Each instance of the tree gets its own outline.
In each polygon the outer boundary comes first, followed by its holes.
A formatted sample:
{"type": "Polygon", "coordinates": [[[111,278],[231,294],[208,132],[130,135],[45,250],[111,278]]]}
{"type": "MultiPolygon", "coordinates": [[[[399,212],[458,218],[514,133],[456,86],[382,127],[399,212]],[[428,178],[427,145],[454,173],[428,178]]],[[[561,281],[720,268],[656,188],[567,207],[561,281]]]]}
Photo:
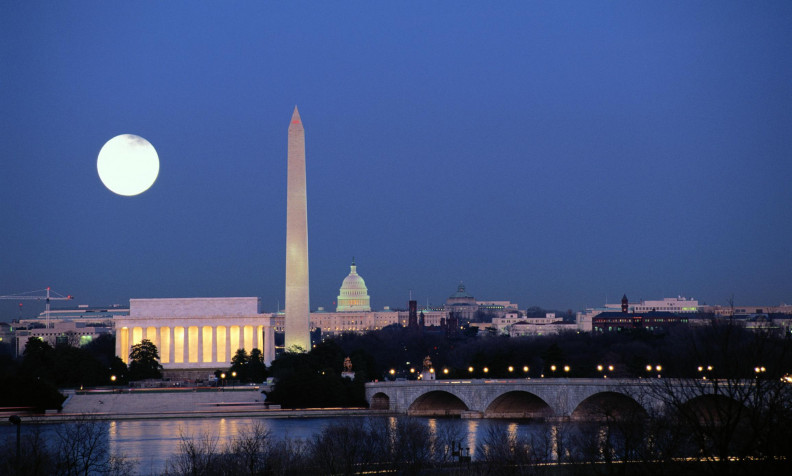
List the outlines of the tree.
{"type": "Polygon", "coordinates": [[[227,371],[228,376],[235,372],[236,373],[234,378],[244,382],[254,381],[255,382],[262,382],[267,376],[267,371],[262,352],[257,348],[253,348],[249,355],[245,349],[238,349],[232,358],[230,367],[227,371]]]}
{"type": "Polygon", "coordinates": [[[153,378],[162,378],[162,367],[159,361],[160,357],[156,345],[147,339],[143,339],[140,344],[133,345],[130,355],[129,374],[130,380],[139,380],[153,378]]]}
{"type": "Polygon", "coordinates": [[[248,362],[248,367],[246,377],[247,380],[255,382],[263,382],[267,376],[267,371],[262,352],[257,347],[251,350],[248,362]]]}
{"type": "Polygon", "coordinates": [[[234,355],[231,360],[231,366],[227,373],[230,376],[232,372],[236,372],[236,376],[241,380],[246,377],[250,357],[245,349],[238,349],[234,355]]]}

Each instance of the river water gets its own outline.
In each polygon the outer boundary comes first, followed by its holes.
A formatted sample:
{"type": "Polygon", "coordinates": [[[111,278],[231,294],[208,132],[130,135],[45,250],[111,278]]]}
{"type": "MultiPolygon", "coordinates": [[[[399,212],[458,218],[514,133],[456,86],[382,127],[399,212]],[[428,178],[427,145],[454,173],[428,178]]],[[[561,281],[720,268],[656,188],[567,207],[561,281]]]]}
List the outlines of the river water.
{"type": "MultiPolygon", "coordinates": [[[[182,436],[190,438],[199,438],[205,435],[217,437],[219,449],[234,436],[256,422],[270,431],[272,436],[278,438],[307,439],[318,433],[327,425],[342,422],[348,419],[344,417],[310,418],[283,418],[230,417],[226,418],[207,418],[144,420],[114,420],[98,422],[107,426],[108,441],[111,454],[121,454],[138,462],[137,474],[160,474],[164,469],[168,458],[177,453],[182,436]]],[[[456,432],[463,442],[461,446],[470,448],[471,456],[475,459],[475,447],[482,441],[491,425],[502,427],[513,435],[528,436],[539,430],[539,424],[524,421],[486,420],[468,420],[441,418],[419,418],[428,428],[432,436],[450,432],[456,432]]],[[[53,436],[60,426],[68,423],[37,425],[46,437],[53,436]]],[[[0,438],[4,441],[15,436],[15,427],[3,424],[0,428],[0,438]]],[[[34,425],[22,425],[23,439],[26,432],[34,431],[34,425]]],[[[363,424],[366,417],[351,417],[363,424]]],[[[394,417],[384,417],[392,423],[394,417]]]]}

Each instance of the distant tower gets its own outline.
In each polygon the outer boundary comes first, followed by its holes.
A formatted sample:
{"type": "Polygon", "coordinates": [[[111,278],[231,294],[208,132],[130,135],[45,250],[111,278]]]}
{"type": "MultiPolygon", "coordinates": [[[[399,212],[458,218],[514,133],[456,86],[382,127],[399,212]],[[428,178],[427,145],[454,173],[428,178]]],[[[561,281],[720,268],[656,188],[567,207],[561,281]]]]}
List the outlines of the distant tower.
{"type": "Polygon", "coordinates": [[[622,313],[627,313],[628,311],[628,299],[625,293],[621,301],[621,307],[622,313]]]}
{"type": "Polygon", "coordinates": [[[418,326],[417,304],[417,300],[409,300],[409,304],[408,325],[409,328],[417,328],[418,326]]]}
{"type": "Polygon", "coordinates": [[[288,133],[287,212],[285,311],[285,346],[287,350],[297,346],[308,352],[311,348],[310,337],[308,251],[306,178],[304,130],[297,107],[295,106],[288,133]]]}

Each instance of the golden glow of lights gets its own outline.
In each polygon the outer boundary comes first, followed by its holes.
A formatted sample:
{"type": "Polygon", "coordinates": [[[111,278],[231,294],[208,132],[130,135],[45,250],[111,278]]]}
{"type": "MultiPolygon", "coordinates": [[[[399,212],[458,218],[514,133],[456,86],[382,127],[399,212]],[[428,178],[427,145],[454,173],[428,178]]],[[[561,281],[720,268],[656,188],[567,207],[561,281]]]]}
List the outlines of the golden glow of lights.
{"type": "Polygon", "coordinates": [[[144,138],[130,134],[124,134],[115,137],[106,142],[99,153],[97,160],[97,169],[100,180],[111,192],[124,196],[133,196],[144,192],[150,188],[156,180],[159,172],[159,157],[153,146],[144,138]]]}
{"type": "Polygon", "coordinates": [[[471,374],[474,370],[475,369],[471,366],[470,367],[469,365],[468,370],[471,374]]]}
{"type": "Polygon", "coordinates": [[[598,365],[597,368],[598,371],[603,371],[603,367],[602,365],[598,365]]]}
{"type": "Polygon", "coordinates": [[[647,371],[650,372],[652,371],[652,367],[651,365],[647,365],[646,368],[647,371]]]}
{"type": "Polygon", "coordinates": [[[160,362],[163,363],[170,363],[170,359],[171,345],[172,347],[170,332],[170,327],[159,327],[160,337],[160,346],[159,344],[160,362]]]}
{"type": "Polygon", "coordinates": [[[444,368],[443,371],[443,373],[447,375],[449,373],[449,369],[448,368],[444,368]]]}
{"type": "Polygon", "coordinates": [[[565,373],[570,371],[570,366],[566,365],[565,365],[563,369],[565,373]]]}
{"type": "Polygon", "coordinates": [[[213,347],[212,334],[212,327],[208,326],[203,326],[202,331],[202,350],[201,348],[202,356],[202,361],[205,363],[212,362],[212,351],[213,347]]]}
{"type": "Polygon", "coordinates": [[[191,363],[198,363],[198,326],[189,326],[188,329],[188,361],[191,363]]]}
{"type": "Polygon", "coordinates": [[[483,370],[484,373],[488,373],[489,370],[488,367],[484,367],[483,370]]]}
{"type": "Polygon", "coordinates": [[[185,335],[185,331],[184,327],[178,326],[174,328],[174,363],[183,363],[184,361],[185,335]]]}
{"type": "Polygon", "coordinates": [[[217,342],[216,347],[216,362],[223,362],[230,361],[230,357],[227,356],[226,341],[226,326],[217,326],[216,329],[217,342]]]}
{"type": "Polygon", "coordinates": [[[555,372],[557,369],[556,365],[551,365],[550,370],[551,368],[551,371],[555,372]]]}
{"type": "Polygon", "coordinates": [[[395,375],[395,368],[394,370],[393,368],[389,370],[389,374],[391,375],[395,375]]]}
{"type": "Polygon", "coordinates": [[[508,369],[509,372],[513,372],[514,368],[513,366],[509,366],[508,369]]]}

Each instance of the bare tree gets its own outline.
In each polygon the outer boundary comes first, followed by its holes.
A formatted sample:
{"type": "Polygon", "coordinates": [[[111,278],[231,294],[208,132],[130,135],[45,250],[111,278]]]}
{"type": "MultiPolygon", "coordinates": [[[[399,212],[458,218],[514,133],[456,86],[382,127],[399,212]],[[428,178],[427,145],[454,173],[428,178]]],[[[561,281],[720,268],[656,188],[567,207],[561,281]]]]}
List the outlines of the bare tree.
{"type": "Polygon", "coordinates": [[[197,439],[180,434],[179,452],[167,461],[166,466],[165,474],[170,475],[210,475],[221,474],[220,455],[218,451],[218,437],[207,434],[203,434],[197,439]]]}

